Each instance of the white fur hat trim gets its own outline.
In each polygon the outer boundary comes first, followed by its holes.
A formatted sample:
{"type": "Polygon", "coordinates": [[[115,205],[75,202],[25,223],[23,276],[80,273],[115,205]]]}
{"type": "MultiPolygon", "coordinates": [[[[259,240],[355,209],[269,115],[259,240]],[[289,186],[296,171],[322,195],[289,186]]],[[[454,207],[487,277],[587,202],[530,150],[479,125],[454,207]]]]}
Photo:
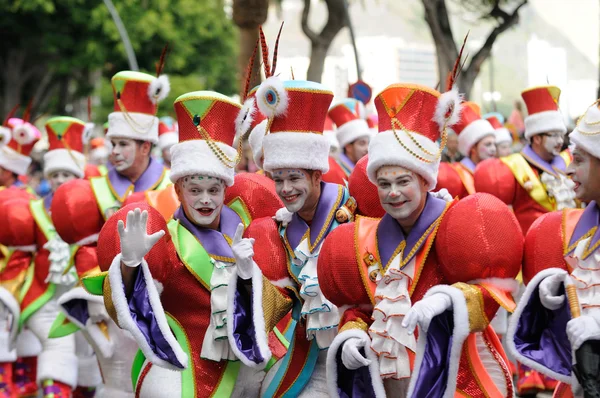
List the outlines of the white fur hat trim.
{"type": "Polygon", "coordinates": [[[109,126],[106,136],[108,139],[117,138],[125,138],[150,142],[154,144],[158,144],[158,131],[159,119],[154,116],[146,114],[129,112],[127,117],[121,112],[113,112],[109,114],[108,119],[109,126]]]}
{"type": "Polygon", "coordinates": [[[479,142],[480,140],[489,135],[495,136],[495,131],[492,125],[486,119],[479,119],[474,121],[464,128],[460,134],[458,134],[458,144],[459,150],[463,156],[469,156],[471,148],[479,142]]]}
{"type": "Polygon", "coordinates": [[[308,170],[319,170],[325,173],[329,170],[329,152],[330,144],[328,139],[321,134],[311,133],[281,132],[268,134],[263,140],[264,160],[264,170],[271,172],[276,169],[287,168],[296,168],[308,170]]]}
{"type": "Polygon", "coordinates": [[[253,128],[249,136],[248,141],[252,151],[253,155],[253,159],[256,166],[262,169],[263,167],[262,156],[263,158],[263,142],[265,135],[265,131],[268,121],[269,120],[265,119],[253,128]]]}
{"type": "Polygon", "coordinates": [[[582,118],[577,126],[569,136],[571,142],[596,158],[600,159],[600,123],[591,125],[585,122],[586,120],[592,123],[600,122],[600,110],[596,104],[593,104],[586,112],[583,118],[582,118]]]}
{"type": "Polygon", "coordinates": [[[0,148],[0,167],[11,171],[19,175],[26,175],[29,167],[32,161],[30,157],[21,154],[15,151],[11,147],[5,146],[0,148]]]}
{"type": "MultiPolygon", "coordinates": [[[[399,166],[415,172],[427,181],[429,190],[434,189],[437,183],[437,178],[440,159],[429,163],[424,162],[418,159],[398,143],[393,131],[390,130],[381,132],[371,139],[368,152],[369,154],[367,168],[368,179],[375,184],[377,180],[376,176],[379,169],[384,166],[399,166]]],[[[416,133],[411,133],[418,143],[429,152],[434,154],[438,153],[439,149],[438,145],[426,137],[416,133]]],[[[398,130],[397,133],[404,144],[412,151],[417,154],[422,154],[422,151],[409,138],[405,136],[405,132],[398,130]]],[[[430,157],[427,154],[423,157],[430,157]]]]}
{"type": "Polygon", "coordinates": [[[158,141],[158,147],[162,150],[170,148],[174,144],[178,143],[179,139],[178,134],[177,132],[168,132],[160,135],[159,134],[158,141]]]}
{"type": "Polygon", "coordinates": [[[567,131],[563,116],[560,111],[545,111],[527,116],[524,121],[525,127],[525,136],[528,140],[535,135],[542,133],[559,132],[566,133],[567,131]]]}
{"type": "Polygon", "coordinates": [[[47,152],[44,156],[44,174],[47,178],[52,173],[56,171],[67,171],[75,174],[78,178],[82,178],[84,176],[85,162],[85,156],[79,152],[71,150],[70,152],[66,149],[56,149],[47,152]]]}
{"type": "Polygon", "coordinates": [[[503,128],[496,129],[495,132],[496,144],[504,143],[509,142],[507,143],[511,143],[513,142],[513,138],[511,133],[508,129],[503,127],[503,128]]]}
{"type": "Polygon", "coordinates": [[[346,145],[351,143],[361,138],[367,138],[371,136],[370,130],[365,120],[361,119],[355,119],[348,122],[337,128],[337,137],[339,144],[342,148],[346,145]]]}
{"type": "MultiPolygon", "coordinates": [[[[181,177],[197,174],[209,176],[223,179],[227,186],[232,186],[234,181],[234,169],[227,166],[221,162],[209,147],[206,141],[198,139],[181,142],[171,147],[171,164],[170,179],[174,183],[181,177]]],[[[228,145],[219,142],[215,142],[219,147],[230,159],[234,159],[237,155],[237,151],[228,145]]]]}

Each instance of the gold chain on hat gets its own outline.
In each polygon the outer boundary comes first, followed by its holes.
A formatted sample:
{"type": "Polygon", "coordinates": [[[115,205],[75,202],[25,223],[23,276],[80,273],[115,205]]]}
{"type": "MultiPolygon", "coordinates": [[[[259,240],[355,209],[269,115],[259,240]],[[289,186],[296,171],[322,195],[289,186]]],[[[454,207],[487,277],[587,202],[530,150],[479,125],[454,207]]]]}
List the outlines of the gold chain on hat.
{"type": "MultiPolygon", "coordinates": [[[[592,126],[600,124],[600,120],[598,121],[592,122],[588,122],[585,117],[587,113],[588,112],[586,110],[586,114],[580,117],[577,123],[577,127],[576,127],[579,132],[584,135],[592,136],[600,134],[600,131],[590,132],[582,131],[580,128],[580,124],[582,120],[584,121],[586,125],[588,125],[592,126]]],[[[592,107],[597,105],[600,101],[600,99],[598,100],[597,100],[588,107],[588,109],[592,107]]]]}
{"type": "Polygon", "coordinates": [[[447,139],[447,120],[446,120],[442,129],[441,144],[440,148],[436,154],[432,153],[425,148],[417,141],[412,132],[404,127],[400,121],[397,118],[393,117],[391,119],[391,125],[394,136],[400,145],[410,154],[420,160],[426,163],[433,163],[441,158],[442,152],[446,145],[447,139]],[[425,158],[424,156],[419,155],[409,148],[403,143],[401,139],[398,135],[397,128],[398,128],[407,134],[411,140],[417,147],[420,150],[426,155],[435,157],[433,160],[425,158]]]}
{"type": "Polygon", "coordinates": [[[123,104],[120,98],[118,98],[117,103],[120,109],[124,116],[124,118],[131,128],[137,133],[142,134],[146,134],[150,132],[150,130],[154,123],[154,120],[151,120],[150,123],[144,126],[135,121],[133,117],[129,113],[123,104]]]}
{"type": "Polygon", "coordinates": [[[196,124],[194,120],[197,130],[203,139],[206,141],[209,148],[215,155],[226,167],[233,168],[239,163],[242,157],[243,141],[240,136],[237,151],[236,158],[232,159],[226,155],[223,151],[218,145],[218,143],[213,140],[205,129],[198,123],[196,124]]]}

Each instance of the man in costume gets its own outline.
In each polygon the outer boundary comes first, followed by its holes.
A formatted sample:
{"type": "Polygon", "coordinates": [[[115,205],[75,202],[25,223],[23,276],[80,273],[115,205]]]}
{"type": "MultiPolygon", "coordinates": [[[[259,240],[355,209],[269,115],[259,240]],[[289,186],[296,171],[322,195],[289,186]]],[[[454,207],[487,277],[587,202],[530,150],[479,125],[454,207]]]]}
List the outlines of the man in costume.
{"type": "Polygon", "coordinates": [[[260,382],[259,375],[251,372],[238,361],[227,339],[228,318],[226,312],[230,292],[229,281],[235,270],[235,261],[230,244],[240,223],[249,223],[253,217],[274,214],[279,202],[271,190],[253,189],[241,194],[256,200],[229,207],[224,205],[225,190],[234,183],[234,167],[240,155],[232,146],[236,132],[235,121],[241,106],[227,97],[215,92],[194,92],[180,96],[174,104],[179,124],[179,143],[173,146],[171,178],[181,205],[167,225],[163,216],[150,206],[138,203],[127,206],[105,224],[99,242],[100,265],[109,272],[98,277],[106,280],[99,283],[109,315],[118,325],[131,333],[141,349],[133,369],[135,393],[142,397],[187,396],[256,396],[260,382]]]}
{"type": "MultiPolygon", "coordinates": [[[[600,207],[600,179],[600,110],[596,101],[586,112],[570,136],[571,142],[575,144],[572,163],[567,167],[567,173],[574,183],[574,189],[578,200],[587,203],[585,210],[569,209],[545,214],[534,222],[526,236],[523,275],[527,286],[511,321],[509,329],[509,348],[520,362],[546,375],[565,383],[557,388],[555,397],[572,397],[568,387],[573,387],[574,396],[583,396],[577,380],[572,373],[574,356],[584,342],[592,340],[597,353],[600,336],[600,296],[597,286],[600,279],[600,207]],[[572,298],[577,297],[581,308],[572,298]]],[[[599,389],[600,370],[597,366],[587,376],[599,389]]]]}
{"type": "Polygon", "coordinates": [[[490,114],[484,115],[484,118],[491,124],[494,129],[496,141],[496,153],[497,157],[502,157],[509,156],[512,152],[513,137],[511,132],[504,126],[502,121],[503,119],[502,115],[498,113],[494,113],[490,114]]]}
{"type": "MultiPolygon", "coordinates": [[[[523,91],[522,97],[526,104],[529,114],[525,119],[525,136],[529,143],[522,151],[499,159],[491,159],[481,163],[475,174],[475,186],[478,191],[491,193],[512,207],[525,235],[534,221],[547,212],[576,207],[574,187],[574,183],[566,177],[567,157],[560,156],[566,128],[558,107],[560,89],[553,86],[542,86],[523,91]]],[[[519,377],[516,388],[519,393],[533,393],[544,390],[553,390],[557,382],[519,364],[519,377]]]]}
{"type": "Polygon", "coordinates": [[[530,114],[525,120],[525,136],[530,143],[519,153],[498,159],[488,159],[480,164],[475,174],[475,187],[477,191],[491,193],[512,207],[521,226],[522,231],[525,235],[532,223],[539,217],[548,212],[576,206],[573,184],[565,174],[567,163],[560,153],[566,131],[566,127],[558,107],[560,89],[553,86],[544,86],[526,90],[521,94],[530,114]]]}
{"type": "Polygon", "coordinates": [[[347,98],[343,100],[333,104],[329,110],[328,115],[332,120],[336,126],[337,139],[342,150],[338,157],[338,162],[346,174],[346,176],[349,176],[355,165],[361,158],[367,154],[369,141],[371,135],[369,127],[366,121],[366,110],[363,103],[353,98],[347,98]]]}
{"type": "Polygon", "coordinates": [[[446,188],[453,196],[457,196],[463,198],[476,192],[473,177],[477,164],[486,159],[496,157],[495,133],[494,129],[490,123],[486,120],[481,118],[479,106],[472,102],[465,102],[462,104],[460,121],[451,128],[458,136],[458,147],[460,152],[464,157],[461,161],[453,164],[447,163],[442,163],[440,167],[440,175],[438,178],[438,188],[446,188]]]}
{"type": "Polygon", "coordinates": [[[227,319],[236,319],[236,323],[228,324],[228,336],[233,350],[243,363],[249,366],[261,368],[271,355],[267,334],[291,309],[293,322],[283,332],[289,343],[287,354],[269,370],[262,387],[262,397],[279,397],[285,395],[307,397],[327,397],[325,374],[326,351],[336,333],[339,320],[338,309],[321,295],[317,273],[317,260],[324,238],[342,222],[350,220],[355,206],[346,189],[340,185],[322,182],[322,174],[328,171],[329,141],[322,135],[326,114],[334,94],[318,83],[303,81],[282,81],[272,75],[261,84],[256,95],[258,108],[268,119],[269,128],[263,142],[265,170],[271,173],[278,194],[291,216],[288,220],[275,222],[271,217],[253,221],[242,240],[240,229],[233,242],[233,250],[238,268],[229,284],[231,290],[227,319]]]}
{"type": "MultiPolygon", "coordinates": [[[[61,185],[84,176],[85,162],[83,151],[86,124],[80,120],[68,117],[56,117],[48,120],[46,127],[49,143],[49,150],[44,156],[44,175],[50,181],[52,192],[42,199],[27,201],[20,199],[3,202],[0,217],[4,225],[11,226],[2,233],[2,243],[17,248],[9,259],[5,270],[6,278],[14,281],[13,287],[19,289],[18,293],[13,293],[21,306],[17,319],[19,328],[28,327],[42,343],[42,352],[37,359],[37,382],[42,386],[44,397],[69,397],[77,385],[84,387],[94,387],[102,382],[93,353],[79,359],[75,355],[75,341],[73,335],[54,340],[48,337],[51,326],[59,312],[57,299],[77,282],[78,275],[70,264],[77,263],[77,270],[89,270],[97,267],[94,250],[79,250],[78,245],[70,246],[59,237],[50,218],[53,195],[61,185]],[[24,261],[24,256],[28,256],[32,265],[15,273],[24,261]]],[[[18,386],[22,394],[35,393],[22,386],[18,386]]]]}
{"type": "Polygon", "coordinates": [[[324,296],[341,309],[339,331],[329,350],[327,361],[327,375],[330,396],[410,397],[513,396],[511,377],[501,345],[489,323],[500,305],[510,309],[513,304],[510,294],[522,257],[522,242],[517,221],[505,205],[490,195],[476,194],[462,200],[440,199],[429,193],[435,186],[441,150],[436,141],[445,141],[446,129],[458,121],[460,101],[455,90],[442,94],[429,88],[410,84],[397,84],[388,87],[375,98],[379,119],[379,133],[371,140],[367,169],[368,179],[376,185],[380,202],[386,213],[381,220],[358,216],[356,221],[339,227],[326,238],[318,262],[318,275],[324,296]],[[417,324],[419,328],[417,339],[414,333],[417,324]]]}

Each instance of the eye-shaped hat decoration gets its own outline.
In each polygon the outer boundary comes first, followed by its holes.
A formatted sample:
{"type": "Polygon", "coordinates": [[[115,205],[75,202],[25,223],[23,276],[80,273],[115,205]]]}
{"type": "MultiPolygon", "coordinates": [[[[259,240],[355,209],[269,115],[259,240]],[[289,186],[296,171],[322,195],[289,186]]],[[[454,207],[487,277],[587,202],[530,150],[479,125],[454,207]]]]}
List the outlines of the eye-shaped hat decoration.
{"type": "Polygon", "coordinates": [[[41,137],[39,130],[33,124],[29,123],[32,102],[31,100],[21,119],[13,117],[18,108],[18,104],[6,118],[0,130],[0,166],[19,175],[26,175],[31,161],[30,154],[34,147],[41,137]]]}

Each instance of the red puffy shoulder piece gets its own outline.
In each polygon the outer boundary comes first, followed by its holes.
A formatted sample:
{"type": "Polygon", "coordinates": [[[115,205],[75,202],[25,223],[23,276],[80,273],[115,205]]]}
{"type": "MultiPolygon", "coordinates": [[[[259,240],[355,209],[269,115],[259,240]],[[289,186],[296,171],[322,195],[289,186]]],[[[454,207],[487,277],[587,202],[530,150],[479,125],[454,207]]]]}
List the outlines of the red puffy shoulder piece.
{"type": "Polygon", "coordinates": [[[516,191],[517,183],[513,174],[509,167],[500,160],[496,158],[491,158],[483,161],[478,164],[474,175],[475,188],[477,192],[489,193],[495,196],[507,204],[513,204],[516,191]]]}
{"type": "Polygon", "coordinates": [[[253,221],[245,231],[244,238],[255,238],[254,249],[254,260],[261,270],[263,274],[268,280],[275,281],[281,280],[289,277],[288,266],[288,256],[278,230],[277,223],[270,217],[264,217],[253,221]]]}
{"type": "Polygon", "coordinates": [[[164,237],[159,240],[145,257],[155,279],[164,280],[165,274],[178,260],[176,251],[164,217],[157,210],[145,203],[136,203],[122,208],[107,220],[100,233],[98,241],[98,261],[100,268],[104,271],[108,270],[115,256],[121,252],[120,241],[117,226],[119,219],[126,223],[127,213],[138,208],[142,211],[146,210],[148,213],[147,234],[152,234],[161,230],[165,231],[164,237]]]}
{"type": "Polygon", "coordinates": [[[84,178],[89,179],[94,177],[98,177],[102,176],[97,166],[92,164],[87,164],[84,169],[84,178]]]}
{"type": "Polygon", "coordinates": [[[448,209],[439,227],[435,242],[438,257],[440,261],[443,273],[451,284],[458,282],[468,282],[476,279],[489,278],[515,278],[520,269],[523,253],[523,236],[519,225],[514,215],[506,205],[493,196],[488,194],[476,193],[461,200],[448,209]]]}
{"type": "Polygon", "coordinates": [[[124,207],[134,203],[138,203],[143,202],[147,203],[147,202],[144,190],[140,192],[135,192],[128,196],[123,203],[122,207],[124,207]]]}
{"type": "Polygon", "coordinates": [[[459,197],[460,198],[466,197],[468,193],[465,188],[464,185],[457,172],[449,163],[445,162],[441,162],[439,166],[438,172],[437,183],[434,191],[438,191],[442,189],[447,189],[450,194],[453,198],[459,197]]]}
{"type": "Polygon", "coordinates": [[[264,217],[270,217],[275,215],[276,211],[284,206],[276,192],[274,182],[266,176],[253,173],[240,173],[235,176],[234,185],[226,189],[225,202],[228,206],[232,206],[236,212],[241,210],[235,207],[236,200],[241,201],[243,209],[252,220],[258,219],[264,217]]]}
{"type": "Polygon", "coordinates": [[[57,232],[64,241],[70,244],[73,244],[98,233],[102,227],[104,221],[98,207],[96,199],[89,181],[84,179],[76,179],[64,184],[59,187],[54,194],[52,201],[51,210],[52,220],[57,232]]]}
{"type": "Polygon", "coordinates": [[[322,176],[322,180],[325,182],[337,184],[342,185],[346,185],[347,178],[346,174],[339,164],[338,164],[334,158],[330,156],[328,160],[329,164],[329,171],[322,176]]]}
{"type": "Polygon", "coordinates": [[[357,214],[364,216],[376,218],[380,218],[385,215],[385,211],[382,207],[378,195],[377,188],[368,178],[367,171],[368,155],[362,158],[358,161],[349,177],[348,185],[349,193],[357,201],[357,214]]]}
{"type": "Polygon", "coordinates": [[[30,209],[30,200],[22,198],[17,198],[13,199],[6,199],[0,202],[0,226],[0,244],[7,246],[26,246],[34,244],[36,241],[35,236],[36,224],[30,209]]]}
{"type": "MultiPolygon", "coordinates": [[[[552,212],[543,215],[536,220],[530,228],[525,238],[523,269],[523,275],[524,283],[528,284],[531,279],[539,272],[548,268],[558,268],[567,269],[567,265],[564,259],[563,250],[564,239],[563,236],[563,212],[552,212]]],[[[573,211],[583,212],[583,210],[570,210],[573,211]]]]}
{"type": "Polygon", "coordinates": [[[0,203],[5,200],[14,199],[24,199],[28,200],[35,199],[35,196],[30,193],[25,189],[13,187],[8,188],[0,190],[0,203]]]}
{"type": "Polygon", "coordinates": [[[320,287],[325,297],[337,306],[371,304],[370,299],[361,276],[357,255],[355,235],[356,223],[341,224],[330,233],[324,241],[318,257],[318,277],[320,287]]]}

